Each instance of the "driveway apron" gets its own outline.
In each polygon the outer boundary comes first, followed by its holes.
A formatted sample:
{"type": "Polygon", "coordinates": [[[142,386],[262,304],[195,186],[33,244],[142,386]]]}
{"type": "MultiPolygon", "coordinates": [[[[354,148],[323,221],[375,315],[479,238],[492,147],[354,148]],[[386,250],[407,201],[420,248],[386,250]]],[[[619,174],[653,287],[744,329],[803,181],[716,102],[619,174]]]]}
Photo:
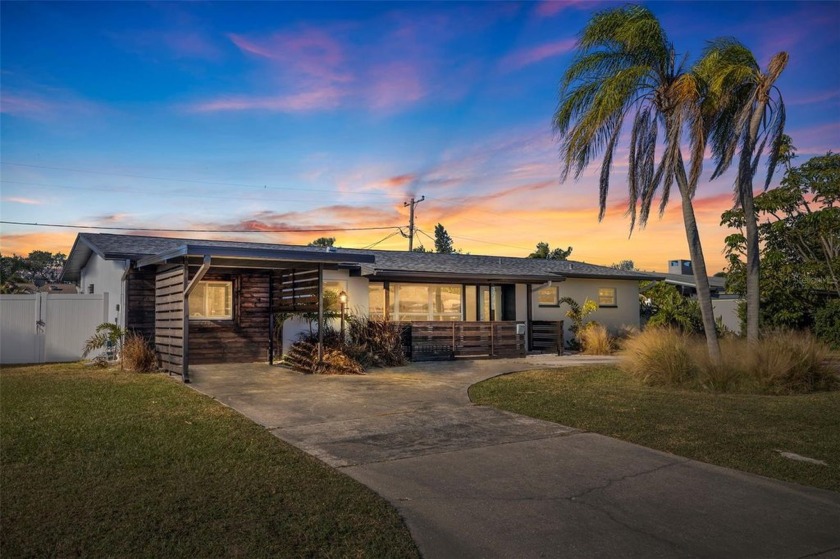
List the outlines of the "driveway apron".
{"type": "Polygon", "coordinates": [[[487,557],[527,558],[532,557],[750,557],[761,558],[840,557],[840,494],[777,481],[697,462],[591,433],[482,406],[471,404],[466,391],[471,384],[499,374],[548,366],[564,366],[603,361],[598,358],[541,356],[510,360],[419,363],[358,376],[312,376],[262,364],[232,364],[192,367],[192,387],[235,409],[281,438],[363,483],[390,501],[402,514],[424,558],[487,557]]]}

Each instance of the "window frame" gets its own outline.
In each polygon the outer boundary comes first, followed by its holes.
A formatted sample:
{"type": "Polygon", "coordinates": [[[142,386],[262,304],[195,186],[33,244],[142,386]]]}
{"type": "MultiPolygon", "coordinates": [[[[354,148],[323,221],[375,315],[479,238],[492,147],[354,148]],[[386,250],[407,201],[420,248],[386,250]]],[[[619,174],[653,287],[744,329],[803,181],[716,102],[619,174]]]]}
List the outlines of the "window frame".
{"type": "Polygon", "coordinates": [[[544,288],[537,291],[537,301],[538,307],[555,307],[559,306],[559,286],[550,286],[544,288]],[[549,291],[553,292],[552,302],[542,302],[540,299],[540,294],[549,291]]]}
{"type": "Polygon", "coordinates": [[[613,287],[598,287],[598,304],[599,308],[618,308],[617,299],[617,288],[613,287]],[[604,297],[611,297],[601,293],[608,290],[611,291],[611,295],[612,303],[602,303],[604,297]]]}
{"type": "MultiPolygon", "coordinates": [[[[189,304],[192,302],[195,292],[191,293],[188,302],[187,300],[189,319],[190,321],[199,322],[233,322],[235,319],[235,293],[236,295],[235,282],[231,279],[226,280],[204,280],[200,281],[197,287],[204,284],[206,294],[206,286],[210,284],[222,284],[230,288],[230,314],[223,316],[206,316],[208,315],[194,316],[189,309],[189,304]]],[[[206,297],[205,299],[205,311],[206,309],[206,297]]]]}

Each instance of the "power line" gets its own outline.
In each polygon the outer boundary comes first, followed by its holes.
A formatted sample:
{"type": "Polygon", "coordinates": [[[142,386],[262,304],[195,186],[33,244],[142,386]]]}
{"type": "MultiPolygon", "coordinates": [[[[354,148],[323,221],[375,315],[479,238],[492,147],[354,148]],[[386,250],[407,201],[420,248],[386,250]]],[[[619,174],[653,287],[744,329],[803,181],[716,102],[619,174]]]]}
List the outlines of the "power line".
{"type": "MultiPolygon", "coordinates": [[[[252,196],[218,196],[210,194],[186,194],[167,192],[160,192],[144,190],[130,190],[109,188],[85,187],[39,183],[4,179],[0,179],[0,183],[5,183],[46,188],[52,188],[91,192],[92,191],[106,192],[116,194],[144,195],[160,197],[180,197],[202,199],[220,199],[260,201],[265,201],[265,198],[261,198],[252,196]]],[[[309,199],[299,199],[283,198],[282,202],[314,202],[319,200],[309,199]]],[[[370,197],[375,197],[381,199],[380,195],[371,194],[370,197]]]]}
{"type": "Polygon", "coordinates": [[[288,229],[269,229],[253,230],[231,229],[195,229],[173,228],[155,228],[107,226],[95,226],[64,224],[56,224],[25,222],[8,221],[2,220],[0,224],[25,226],[48,227],[79,229],[108,230],[142,231],[161,232],[184,232],[207,233],[294,233],[317,232],[350,231],[365,231],[376,230],[401,229],[397,226],[371,227],[343,228],[310,228],[288,229]]]}
{"type": "MultiPolygon", "coordinates": [[[[252,188],[267,189],[268,185],[261,185],[203,180],[199,179],[185,179],[158,177],[125,173],[118,173],[85,169],[79,169],[8,162],[0,162],[0,165],[40,169],[85,173],[110,176],[115,176],[172,182],[180,182],[209,185],[230,186],[252,188]]],[[[272,186],[271,189],[288,190],[296,190],[318,192],[324,192],[336,194],[359,194],[370,195],[370,191],[339,191],[327,189],[318,189],[302,187],[291,187],[287,186],[279,187],[272,186]]]]}
{"type": "Polygon", "coordinates": [[[396,235],[401,233],[401,231],[397,231],[389,235],[380,240],[368,245],[361,248],[363,250],[370,249],[391,238],[395,236],[396,235]]]}

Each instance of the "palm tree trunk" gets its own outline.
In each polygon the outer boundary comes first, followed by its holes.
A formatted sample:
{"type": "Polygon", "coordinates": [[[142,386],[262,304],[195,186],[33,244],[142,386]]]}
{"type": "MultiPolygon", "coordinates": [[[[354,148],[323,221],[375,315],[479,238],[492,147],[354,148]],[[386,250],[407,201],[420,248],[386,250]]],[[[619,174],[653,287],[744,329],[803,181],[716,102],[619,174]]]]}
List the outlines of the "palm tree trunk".
{"type": "Polygon", "coordinates": [[[720,344],[718,340],[711,298],[710,286],[696,218],[693,208],[692,198],[681,155],[677,157],[679,161],[675,175],[681,196],[683,218],[692,264],[698,301],[700,308],[709,359],[715,364],[720,364],[721,360],[720,344]]]}
{"type": "Polygon", "coordinates": [[[752,164],[761,118],[764,113],[767,102],[759,100],[750,121],[747,140],[741,151],[739,164],[738,187],[739,198],[744,214],[746,229],[746,250],[747,254],[746,273],[746,332],[748,343],[757,343],[759,336],[760,296],[760,268],[759,235],[754,203],[752,164]]]}

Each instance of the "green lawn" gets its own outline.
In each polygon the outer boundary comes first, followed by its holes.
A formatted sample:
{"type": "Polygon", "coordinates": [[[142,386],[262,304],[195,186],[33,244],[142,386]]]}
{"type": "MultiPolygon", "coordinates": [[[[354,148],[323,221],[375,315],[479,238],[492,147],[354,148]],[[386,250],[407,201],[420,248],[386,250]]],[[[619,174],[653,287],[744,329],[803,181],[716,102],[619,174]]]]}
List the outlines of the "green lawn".
{"type": "Polygon", "coordinates": [[[211,557],[418,557],[418,553],[405,526],[394,509],[372,491],[279,440],[235,412],[160,374],[139,374],[99,369],[81,364],[2,368],[0,372],[0,515],[0,557],[88,556],[211,557]]]}
{"type": "Polygon", "coordinates": [[[517,373],[486,380],[471,387],[470,396],[474,402],[602,434],[693,459],[811,486],[840,491],[840,392],[787,396],[770,396],[735,394],[716,394],[642,386],[614,366],[588,366],[517,373]],[[776,450],[782,450],[829,462],[828,466],[797,462],[781,457],[776,450]]]}

